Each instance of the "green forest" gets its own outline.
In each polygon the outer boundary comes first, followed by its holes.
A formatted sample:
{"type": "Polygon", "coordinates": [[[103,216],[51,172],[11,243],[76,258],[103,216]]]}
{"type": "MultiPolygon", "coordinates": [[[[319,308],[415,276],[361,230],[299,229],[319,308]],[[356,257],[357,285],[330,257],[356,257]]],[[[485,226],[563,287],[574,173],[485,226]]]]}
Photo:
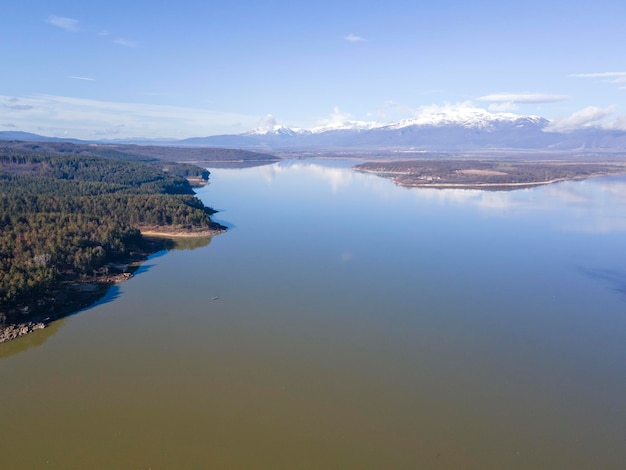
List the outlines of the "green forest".
{"type": "Polygon", "coordinates": [[[198,199],[186,178],[207,179],[209,175],[207,170],[192,165],[149,159],[143,159],[117,152],[102,156],[48,154],[0,147],[0,318],[3,310],[22,305],[46,294],[61,283],[106,273],[111,262],[123,262],[134,253],[145,252],[146,243],[139,230],[148,227],[158,227],[176,231],[203,232],[224,229],[211,221],[210,216],[214,212],[198,199]]]}

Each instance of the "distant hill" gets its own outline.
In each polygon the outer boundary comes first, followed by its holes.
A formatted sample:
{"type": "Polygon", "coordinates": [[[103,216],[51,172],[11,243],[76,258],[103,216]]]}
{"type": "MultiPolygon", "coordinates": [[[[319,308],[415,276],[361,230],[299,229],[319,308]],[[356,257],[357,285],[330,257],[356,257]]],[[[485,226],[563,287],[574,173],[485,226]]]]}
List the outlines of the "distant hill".
{"type": "Polygon", "coordinates": [[[41,153],[107,157],[117,157],[121,156],[147,161],[153,159],[182,162],[230,163],[251,164],[260,164],[271,163],[281,159],[269,154],[246,150],[215,148],[198,148],[163,146],[153,145],[149,146],[113,144],[79,143],[56,141],[42,141],[38,140],[26,141],[6,140],[8,141],[0,141],[0,149],[16,149],[41,153]]]}
{"type": "Polygon", "coordinates": [[[200,146],[214,146],[287,151],[299,149],[306,150],[370,150],[374,149],[385,150],[470,151],[484,149],[514,149],[580,151],[626,151],[626,132],[592,127],[568,131],[553,131],[550,126],[550,121],[537,116],[521,116],[508,113],[491,113],[476,108],[455,113],[443,113],[385,124],[357,122],[345,122],[312,129],[291,129],[280,126],[268,129],[258,129],[244,134],[211,136],[202,138],[193,138],[180,141],[179,145],[200,146]]]}
{"type": "Polygon", "coordinates": [[[13,140],[20,141],[43,142],[72,142],[79,143],[82,141],[75,139],[66,139],[51,137],[44,136],[32,133],[19,131],[0,131],[0,141],[13,140]]]}
{"type": "MultiPolygon", "coordinates": [[[[289,128],[281,125],[272,125],[235,135],[219,135],[190,138],[176,141],[141,139],[131,139],[123,143],[124,150],[132,146],[129,142],[142,143],[133,152],[149,152],[153,155],[161,154],[194,161],[224,159],[230,158],[234,161],[264,159],[261,154],[276,152],[317,151],[392,151],[401,150],[454,152],[484,150],[528,150],[580,152],[600,151],[605,152],[617,152],[626,151],[626,131],[612,130],[589,126],[570,130],[563,130],[549,120],[536,116],[526,116],[509,113],[492,113],[480,108],[438,110],[412,118],[390,123],[347,121],[328,124],[310,129],[289,128]],[[184,154],[179,150],[158,150],[162,148],[182,148],[220,148],[216,151],[200,150],[184,154]],[[255,155],[227,154],[224,149],[242,149],[254,151],[255,155]]],[[[50,141],[58,143],[65,140],[18,132],[0,132],[0,140],[22,140],[34,142],[50,141]]],[[[113,149],[123,144],[112,142],[93,142],[113,149]]],[[[77,143],[81,141],[66,141],[77,143]]]]}

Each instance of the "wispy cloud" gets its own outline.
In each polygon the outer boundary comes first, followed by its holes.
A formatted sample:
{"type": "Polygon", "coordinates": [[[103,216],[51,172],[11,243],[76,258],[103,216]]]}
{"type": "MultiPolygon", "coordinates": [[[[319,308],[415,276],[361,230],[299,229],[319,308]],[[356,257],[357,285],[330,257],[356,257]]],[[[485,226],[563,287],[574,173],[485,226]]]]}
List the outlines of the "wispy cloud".
{"type": "Polygon", "coordinates": [[[362,37],[352,33],[350,34],[346,35],[344,39],[350,42],[360,42],[365,41],[365,38],[362,37]]]}
{"type": "Polygon", "coordinates": [[[2,126],[6,128],[17,128],[17,126],[13,123],[2,123],[2,126]]]}
{"type": "Polygon", "coordinates": [[[626,72],[600,72],[598,73],[591,73],[569,74],[570,77],[580,78],[601,79],[603,82],[617,84],[622,86],[618,87],[622,90],[626,90],[626,72]]]}
{"type": "Polygon", "coordinates": [[[70,32],[81,32],[89,35],[93,35],[106,38],[112,43],[121,46],[131,48],[136,48],[140,45],[135,41],[123,37],[111,38],[112,33],[107,30],[100,30],[96,31],[87,27],[80,27],[78,20],[71,18],[54,15],[50,15],[45,21],[47,23],[70,32]]]}
{"type": "Polygon", "coordinates": [[[352,116],[350,113],[341,111],[339,107],[336,106],[333,108],[333,112],[331,116],[331,122],[335,123],[339,123],[344,122],[352,118],[352,116]]]}
{"type": "Polygon", "coordinates": [[[52,136],[68,135],[72,137],[88,139],[94,135],[126,137],[169,137],[180,138],[233,132],[233,123],[239,123],[242,131],[252,128],[260,117],[204,109],[139,103],[114,102],[83,99],[63,96],[47,95],[24,96],[19,98],[0,95],[0,108],[20,109],[20,112],[11,113],[10,121],[20,130],[32,132],[44,132],[52,136]]]}
{"type": "Polygon", "coordinates": [[[89,81],[95,81],[95,79],[93,78],[78,76],[69,76],[68,78],[76,80],[89,81]]]}
{"type": "Polygon", "coordinates": [[[601,108],[594,106],[590,106],[578,111],[567,117],[554,119],[546,128],[547,131],[569,131],[597,124],[603,119],[615,113],[617,108],[614,104],[606,108],[601,108]]]}
{"type": "Polygon", "coordinates": [[[622,80],[626,79],[626,72],[602,72],[598,73],[591,73],[571,74],[568,76],[579,78],[607,78],[618,79],[622,80]]]}
{"type": "Polygon", "coordinates": [[[119,38],[112,41],[115,44],[125,47],[132,48],[136,48],[138,47],[138,43],[134,41],[123,38],[119,38]]]}
{"type": "Polygon", "coordinates": [[[339,107],[335,106],[329,118],[321,119],[317,121],[317,127],[334,126],[340,125],[350,121],[352,117],[351,113],[341,111],[339,107]]]}
{"type": "Polygon", "coordinates": [[[24,104],[21,100],[15,97],[4,97],[0,102],[0,107],[10,110],[21,111],[25,111],[29,110],[34,107],[28,104],[24,104]]]}
{"type": "Polygon", "coordinates": [[[539,93],[496,93],[492,94],[486,95],[477,98],[477,101],[497,103],[507,103],[530,104],[536,104],[556,102],[565,101],[570,99],[570,97],[566,95],[539,93]]]}
{"type": "Polygon", "coordinates": [[[78,20],[71,18],[53,15],[51,15],[45,20],[47,23],[70,32],[77,32],[79,29],[78,23],[79,24],[78,20]]]}
{"type": "Polygon", "coordinates": [[[4,107],[10,109],[19,111],[23,111],[32,109],[33,107],[29,105],[4,105],[4,107]]]}

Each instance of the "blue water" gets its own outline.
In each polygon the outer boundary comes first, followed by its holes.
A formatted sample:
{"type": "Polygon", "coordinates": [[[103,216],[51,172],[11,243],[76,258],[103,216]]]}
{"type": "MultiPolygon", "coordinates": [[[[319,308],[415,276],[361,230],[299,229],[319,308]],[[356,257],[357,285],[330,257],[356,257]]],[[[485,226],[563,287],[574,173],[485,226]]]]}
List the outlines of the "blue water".
{"type": "Polygon", "coordinates": [[[350,170],[351,162],[296,160],[248,169],[211,169],[211,184],[197,191],[202,200],[220,211],[215,217],[230,230],[197,249],[173,251],[151,258],[134,278],[119,286],[111,299],[42,331],[0,346],[0,401],[4,417],[0,435],[7,468],[207,468],[620,468],[626,460],[626,275],[626,178],[609,177],[506,192],[396,187],[388,180],[350,170]]]}

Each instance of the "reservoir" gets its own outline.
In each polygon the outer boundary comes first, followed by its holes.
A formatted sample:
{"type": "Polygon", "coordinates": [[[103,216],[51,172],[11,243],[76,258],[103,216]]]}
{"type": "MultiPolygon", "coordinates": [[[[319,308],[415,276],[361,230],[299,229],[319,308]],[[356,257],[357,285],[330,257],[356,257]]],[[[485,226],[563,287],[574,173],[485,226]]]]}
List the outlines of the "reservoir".
{"type": "Polygon", "coordinates": [[[162,469],[175,468],[438,469],[623,468],[626,454],[626,177],[604,177],[512,191],[402,188],[385,179],[351,170],[352,161],[291,160],[248,169],[211,169],[211,184],[196,191],[204,203],[217,209],[216,220],[229,227],[228,232],[206,240],[184,241],[178,249],[153,255],[131,279],[112,288],[98,304],[15,341],[0,345],[0,431],[1,467],[15,469],[162,469]]]}

